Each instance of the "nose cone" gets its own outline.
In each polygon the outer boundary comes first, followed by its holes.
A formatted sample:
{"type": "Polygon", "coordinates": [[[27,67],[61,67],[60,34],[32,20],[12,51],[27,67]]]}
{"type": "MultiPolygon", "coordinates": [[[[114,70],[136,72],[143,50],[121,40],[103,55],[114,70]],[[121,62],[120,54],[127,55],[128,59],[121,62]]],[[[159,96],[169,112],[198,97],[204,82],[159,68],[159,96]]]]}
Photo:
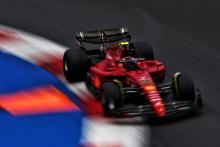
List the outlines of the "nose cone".
{"type": "Polygon", "coordinates": [[[158,102],[154,105],[154,110],[157,115],[161,117],[165,116],[166,114],[166,109],[164,103],[158,102]]]}

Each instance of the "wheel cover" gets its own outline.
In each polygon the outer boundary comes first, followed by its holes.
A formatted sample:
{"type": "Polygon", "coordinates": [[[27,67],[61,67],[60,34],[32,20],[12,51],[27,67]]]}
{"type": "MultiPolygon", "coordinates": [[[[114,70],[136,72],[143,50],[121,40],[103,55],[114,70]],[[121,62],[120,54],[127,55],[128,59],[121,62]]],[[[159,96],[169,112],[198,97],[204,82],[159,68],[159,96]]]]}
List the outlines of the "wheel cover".
{"type": "Polygon", "coordinates": [[[115,108],[115,104],[112,102],[111,101],[108,105],[108,106],[110,110],[114,110],[115,108]]]}

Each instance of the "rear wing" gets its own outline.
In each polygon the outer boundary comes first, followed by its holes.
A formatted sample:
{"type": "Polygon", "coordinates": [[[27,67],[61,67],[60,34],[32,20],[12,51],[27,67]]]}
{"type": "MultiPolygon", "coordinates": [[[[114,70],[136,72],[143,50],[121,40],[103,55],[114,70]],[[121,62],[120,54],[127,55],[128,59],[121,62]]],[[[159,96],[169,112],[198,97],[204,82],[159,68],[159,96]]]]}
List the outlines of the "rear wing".
{"type": "Polygon", "coordinates": [[[110,29],[99,30],[93,31],[80,32],[76,34],[76,39],[78,43],[79,43],[81,47],[83,42],[91,43],[95,44],[106,43],[114,42],[122,40],[126,40],[130,41],[131,37],[129,34],[128,29],[123,27],[122,28],[110,29]]]}

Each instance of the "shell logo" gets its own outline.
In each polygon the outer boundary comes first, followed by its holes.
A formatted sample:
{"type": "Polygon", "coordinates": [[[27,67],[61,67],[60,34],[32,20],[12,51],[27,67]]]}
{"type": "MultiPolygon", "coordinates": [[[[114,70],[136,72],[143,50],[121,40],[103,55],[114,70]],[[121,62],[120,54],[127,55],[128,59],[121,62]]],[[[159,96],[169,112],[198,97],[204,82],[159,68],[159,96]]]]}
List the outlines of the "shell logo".
{"type": "Polygon", "coordinates": [[[145,86],[144,89],[148,91],[156,90],[156,87],[152,85],[148,85],[150,86],[145,86]]]}

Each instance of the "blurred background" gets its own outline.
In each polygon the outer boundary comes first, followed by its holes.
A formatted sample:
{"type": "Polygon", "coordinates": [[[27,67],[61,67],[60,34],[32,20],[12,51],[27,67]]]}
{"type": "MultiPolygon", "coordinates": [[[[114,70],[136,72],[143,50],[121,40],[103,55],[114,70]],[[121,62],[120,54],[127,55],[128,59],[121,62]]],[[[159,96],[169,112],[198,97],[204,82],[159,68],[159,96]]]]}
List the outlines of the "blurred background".
{"type": "MultiPolygon", "coordinates": [[[[132,35],[134,40],[142,40],[151,44],[154,48],[156,58],[164,62],[167,67],[167,81],[171,75],[177,71],[188,73],[192,76],[196,84],[201,89],[205,107],[201,115],[196,117],[183,119],[159,125],[150,125],[145,123],[117,124],[112,123],[108,120],[87,116],[81,120],[83,128],[80,139],[83,145],[92,146],[98,142],[99,146],[107,146],[102,143],[113,143],[108,146],[127,146],[178,147],[183,147],[187,146],[194,147],[219,146],[220,142],[219,138],[220,132],[219,118],[220,114],[220,98],[219,89],[220,78],[218,74],[220,71],[220,56],[219,28],[220,24],[219,1],[215,0],[189,0],[181,1],[169,0],[165,1],[161,0],[113,0],[109,1],[99,0],[82,0],[78,1],[74,0],[46,0],[42,1],[28,0],[0,0],[0,24],[21,30],[22,32],[9,29],[13,35],[6,31],[8,28],[1,27],[0,34],[0,47],[7,50],[16,55],[41,66],[48,70],[62,80],[67,87],[82,97],[93,97],[86,90],[83,84],[75,85],[68,85],[62,77],[62,55],[65,49],[77,47],[74,41],[74,34],[80,31],[104,28],[127,27],[132,35]],[[23,40],[22,45],[7,43],[3,41],[8,36],[23,40]],[[36,34],[31,35],[22,31],[36,34]],[[37,37],[35,35],[44,37],[42,38],[37,37]],[[52,41],[44,40],[46,38],[52,41]]],[[[12,138],[9,134],[0,140],[5,142],[13,140],[16,134],[12,138]]],[[[22,140],[28,140],[28,134],[34,134],[34,129],[23,135],[22,140]]],[[[25,143],[21,142],[17,139],[21,146],[25,147],[25,143]]],[[[57,136],[51,139],[59,138],[59,130],[57,130],[57,136]]],[[[1,78],[4,74],[2,68],[0,74],[1,78]]],[[[1,117],[0,122],[4,122],[5,117],[1,117]]],[[[52,119],[54,123],[54,118],[49,118],[48,125],[52,119]]],[[[9,133],[17,132],[15,130],[20,130],[16,128],[9,133]]],[[[63,136],[60,142],[65,141],[65,137],[63,136]]],[[[32,122],[37,122],[34,117],[32,122]]],[[[65,136],[65,131],[60,132],[65,136]]],[[[67,119],[63,115],[61,119],[67,119]]],[[[66,134],[71,135],[71,131],[66,134]]],[[[24,125],[21,121],[19,124],[24,125]]],[[[9,147],[14,145],[8,144],[9,147]]],[[[71,139],[67,142],[71,143],[71,139]]],[[[7,147],[7,143],[3,144],[7,147]]]]}

